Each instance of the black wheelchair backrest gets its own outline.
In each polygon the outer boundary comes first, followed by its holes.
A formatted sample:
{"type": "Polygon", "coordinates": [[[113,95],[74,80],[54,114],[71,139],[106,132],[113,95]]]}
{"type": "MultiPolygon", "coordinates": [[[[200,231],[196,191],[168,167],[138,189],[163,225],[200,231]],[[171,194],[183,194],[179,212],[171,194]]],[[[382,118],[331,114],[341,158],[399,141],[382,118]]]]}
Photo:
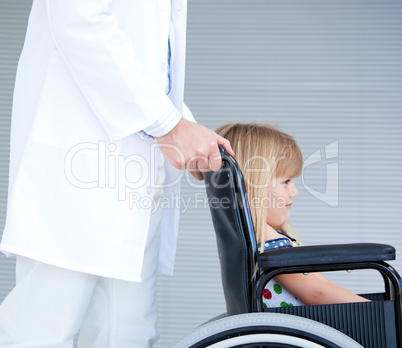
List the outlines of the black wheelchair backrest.
{"type": "Polygon", "coordinates": [[[222,281],[228,315],[251,312],[251,290],[253,286],[253,274],[256,263],[256,240],[242,173],[235,159],[221,147],[221,152],[223,164],[219,171],[206,173],[205,178],[206,189],[216,237],[221,269],[222,281]]]}

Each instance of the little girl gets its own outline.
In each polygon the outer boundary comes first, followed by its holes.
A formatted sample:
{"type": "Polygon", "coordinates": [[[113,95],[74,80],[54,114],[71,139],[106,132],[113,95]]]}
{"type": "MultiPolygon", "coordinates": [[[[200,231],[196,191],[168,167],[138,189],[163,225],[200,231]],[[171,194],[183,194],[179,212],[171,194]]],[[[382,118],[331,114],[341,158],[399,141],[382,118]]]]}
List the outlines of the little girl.
{"type": "MultiPolygon", "coordinates": [[[[259,124],[241,124],[237,123],[222,126],[216,132],[229,140],[236,155],[236,159],[243,173],[249,203],[260,253],[279,248],[296,247],[301,245],[300,237],[288,221],[293,202],[298,193],[294,180],[301,174],[303,166],[303,159],[301,151],[293,138],[287,134],[272,126],[259,124]]],[[[369,301],[364,298],[354,294],[343,287],[329,280],[319,273],[311,273],[307,275],[301,274],[286,274],[280,275],[268,282],[264,290],[264,307],[276,307],[325,304],[369,301]]]]}

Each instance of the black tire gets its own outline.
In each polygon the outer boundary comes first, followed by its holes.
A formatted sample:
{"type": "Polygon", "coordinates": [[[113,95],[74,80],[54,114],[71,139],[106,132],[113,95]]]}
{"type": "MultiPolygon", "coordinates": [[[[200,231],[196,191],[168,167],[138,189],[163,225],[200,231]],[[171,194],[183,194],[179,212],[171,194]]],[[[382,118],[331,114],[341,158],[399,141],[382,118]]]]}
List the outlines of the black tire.
{"type": "Polygon", "coordinates": [[[362,346],[352,339],[339,331],[328,326],[309,319],[304,318],[291,315],[275,313],[252,313],[226,317],[206,324],[199,327],[172,345],[171,348],[225,348],[234,347],[238,348],[277,347],[292,347],[315,348],[321,347],[342,348],[362,348],[362,346]]]}

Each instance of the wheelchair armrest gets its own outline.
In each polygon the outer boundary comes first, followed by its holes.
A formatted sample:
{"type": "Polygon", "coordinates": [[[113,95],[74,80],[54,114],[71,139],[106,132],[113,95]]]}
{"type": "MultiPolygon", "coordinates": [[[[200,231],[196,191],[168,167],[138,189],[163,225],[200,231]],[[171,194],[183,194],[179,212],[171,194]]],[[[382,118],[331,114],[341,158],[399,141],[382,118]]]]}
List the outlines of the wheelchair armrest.
{"type": "Polygon", "coordinates": [[[353,244],[319,245],[311,246],[293,247],[277,249],[259,254],[257,258],[259,268],[277,268],[295,266],[333,264],[364,262],[371,262],[391,260],[395,260],[395,248],[391,245],[371,243],[357,243],[353,244]]]}

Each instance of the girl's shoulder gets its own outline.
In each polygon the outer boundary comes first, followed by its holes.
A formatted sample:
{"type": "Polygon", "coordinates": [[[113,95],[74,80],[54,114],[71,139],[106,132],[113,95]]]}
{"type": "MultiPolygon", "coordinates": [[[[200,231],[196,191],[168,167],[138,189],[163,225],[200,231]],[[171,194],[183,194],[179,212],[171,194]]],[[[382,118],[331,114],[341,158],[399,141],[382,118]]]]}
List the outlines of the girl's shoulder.
{"type": "MultiPolygon", "coordinates": [[[[284,237],[267,240],[264,245],[264,252],[273,250],[281,248],[294,247],[301,246],[301,243],[297,242],[297,240],[291,237],[287,234],[284,232],[280,230],[276,231],[281,235],[285,236],[284,237]]],[[[262,246],[258,245],[258,252],[261,252],[261,247],[262,246]]]]}
{"type": "MultiPolygon", "coordinates": [[[[291,241],[289,239],[285,238],[278,238],[270,240],[269,240],[265,242],[263,251],[269,251],[281,248],[292,247],[291,241]]],[[[261,245],[258,245],[258,251],[261,252],[261,245]]]]}
{"type": "Polygon", "coordinates": [[[291,244],[295,247],[302,246],[302,243],[297,241],[296,239],[288,235],[288,234],[281,230],[277,230],[278,233],[283,235],[290,240],[291,244]]]}

